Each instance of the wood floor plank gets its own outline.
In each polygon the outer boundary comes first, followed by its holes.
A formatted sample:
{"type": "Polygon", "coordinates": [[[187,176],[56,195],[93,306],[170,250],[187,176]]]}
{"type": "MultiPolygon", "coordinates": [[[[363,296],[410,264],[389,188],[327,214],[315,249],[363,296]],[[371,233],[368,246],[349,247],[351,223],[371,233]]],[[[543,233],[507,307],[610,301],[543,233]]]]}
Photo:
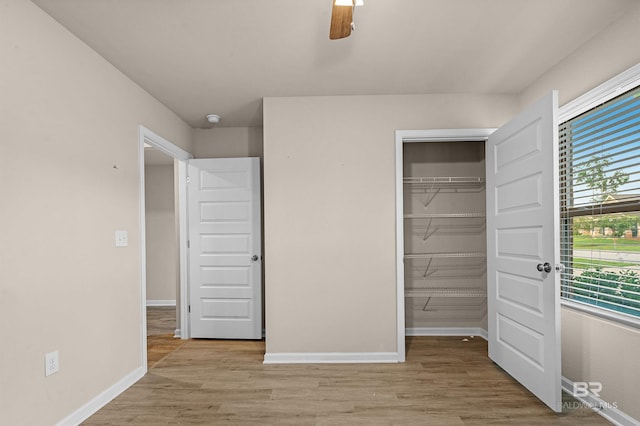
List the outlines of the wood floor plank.
{"type": "Polygon", "coordinates": [[[174,334],[176,327],[176,306],[152,306],[146,308],[147,316],[147,336],[170,334],[174,334]]]}
{"type": "MultiPolygon", "coordinates": [[[[605,425],[609,423],[591,410],[569,404],[563,413],[554,413],[487,358],[487,342],[480,338],[463,340],[457,337],[410,337],[408,341],[407,362],[399,364],[317,364],[263,365],[264,341],[189,340],[158,362],[145,377],[85,422],[89,425],[231,424],[236,425],[397,425],[544,425],[551,424],[574,425],[605,425]]],[[[564,395],[568,403],[576,402],[570,396],[564,395]]]]}

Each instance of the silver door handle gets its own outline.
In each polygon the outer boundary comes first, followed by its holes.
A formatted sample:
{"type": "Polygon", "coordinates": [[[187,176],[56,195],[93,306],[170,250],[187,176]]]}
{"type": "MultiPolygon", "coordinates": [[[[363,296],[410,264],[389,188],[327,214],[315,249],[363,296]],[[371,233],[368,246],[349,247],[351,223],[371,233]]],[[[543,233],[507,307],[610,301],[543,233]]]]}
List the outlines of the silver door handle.
{"type": "Polygon", "coordinates": [[[253,260],[254,262],[259,260],[259,256],[257,255],[253,255],[251,258],[252,262],[253,260]]]}
{"type": "Polygon", "coordinates": [[[549,273],[550,272],[552,268],[550,264],[547,261],[546,263],[537,265],[537,270],[541,272],[543,271],[547,273],[549,273]]]}

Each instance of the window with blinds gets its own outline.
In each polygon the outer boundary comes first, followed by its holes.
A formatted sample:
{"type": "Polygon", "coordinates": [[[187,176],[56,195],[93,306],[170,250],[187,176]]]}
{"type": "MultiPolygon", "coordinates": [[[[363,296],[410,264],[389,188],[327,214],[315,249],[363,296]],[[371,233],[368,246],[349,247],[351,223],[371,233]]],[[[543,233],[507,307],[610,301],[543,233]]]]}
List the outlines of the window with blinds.
{"type": "Polygon", "coordinates": [[[640,319],[640,86],[559,125],[560,147],[561,262],[565,265],[561,282],[562,298],[576,303],[589,305],[640,319]]]}

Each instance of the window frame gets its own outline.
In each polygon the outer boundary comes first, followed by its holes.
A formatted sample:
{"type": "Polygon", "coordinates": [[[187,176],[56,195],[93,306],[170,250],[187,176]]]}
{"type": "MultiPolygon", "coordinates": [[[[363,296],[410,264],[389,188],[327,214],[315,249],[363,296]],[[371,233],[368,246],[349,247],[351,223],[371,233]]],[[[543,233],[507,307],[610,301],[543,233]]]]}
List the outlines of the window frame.
{"type": "MultiPolygon", "coordinates": [[[[564,105],[558,109],[558,124],[568,121],[626,92],[634,89],[640,86],[640,62],[634,66],[564,105]]],[[[635,328],[640,329],[640,317],[636,318],[630,315],[621,314],[584,303],[575,302],[560,295],[560,305],[577,311],[583,312],[608,320],[635,328]]]]}

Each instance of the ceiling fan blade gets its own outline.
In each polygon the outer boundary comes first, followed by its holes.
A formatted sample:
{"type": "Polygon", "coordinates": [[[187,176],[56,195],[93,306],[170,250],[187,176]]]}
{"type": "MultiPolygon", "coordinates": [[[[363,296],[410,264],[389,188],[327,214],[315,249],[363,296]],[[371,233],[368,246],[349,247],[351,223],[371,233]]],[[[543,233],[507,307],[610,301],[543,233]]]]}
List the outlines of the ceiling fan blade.
{"type": "Polygon", "coordinates": [[[333,0],[332,1],[333,5],[329,39],[333,40],[348,37],[351,33],[353,17],[353,6],[337,6],[333,0]]]}

